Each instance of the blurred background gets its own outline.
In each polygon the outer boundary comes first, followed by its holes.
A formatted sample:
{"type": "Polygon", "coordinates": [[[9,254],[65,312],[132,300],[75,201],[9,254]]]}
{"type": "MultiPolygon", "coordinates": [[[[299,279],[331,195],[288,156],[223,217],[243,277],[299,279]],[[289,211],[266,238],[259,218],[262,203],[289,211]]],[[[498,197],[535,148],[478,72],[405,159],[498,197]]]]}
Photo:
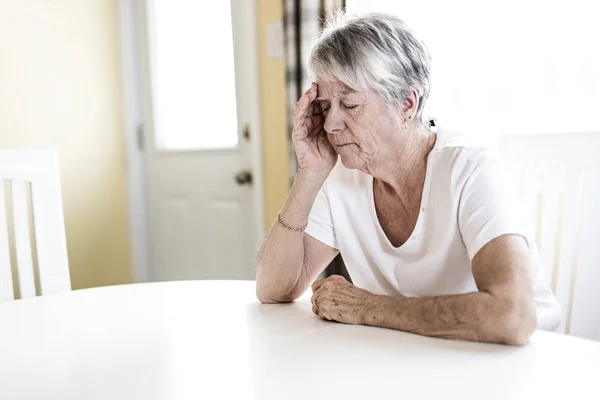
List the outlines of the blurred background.
{"type": "MultiPolygon", "coordinates": [[[[286,197],[296,166],[290,136],[291,112],[298,97],[313,81],[305,66],[312,43],[329,12],[345,8],[350,14],[374,11],[395,13],[405,20],[427,44],[433,59],[433,88],[426,112],[446,128],[461,130],[505,150],[518,167],[515,172],[537,224],[538,244],[546,249],[550,284],[572,305],[577,286],[592,279],[597,289],[600,276],[576,278],[578,262],[596,266],[600,256],[585,240],[600,227],[599,212],[564,209],[569,160],[582,160],[600,131],[600,27],[597,1],[576,0],[487,2],[466,0],[231,0],[0,0],[0,148],[58,147],[60,154],[60,173],[70,275],[73,289],[146,281],[188,279],[253,279],[255,254],[286,197]],[[548,147],[563,152],[549,162],[534,150],[548,147]],[[572,229],[564,222],[570,214],[583,223],[572,229]],[[563,283],[558,272],[562,261],[570,266],[563,283]],[[535,166],[535,175],[521,173],[527,162],[535,166]],[[574,254],[564,252],[566,234],[574,254]],[[539,179],[550,170],[554,180],[539,179]]],[[[575,181],[578,194],[585,188],[592,202],[599,190],[583,171],[596,157],[590,156],[589,164],[578,164],[575,181]]],[[[337,258],[326,273],[345,273],[342,260],[337,258]]],[[[596,298],[584,295],[583,304],[593,302],[596,298]]],[[[596,329],[600,340],[600,323],[584,329],[596,329]]]]}

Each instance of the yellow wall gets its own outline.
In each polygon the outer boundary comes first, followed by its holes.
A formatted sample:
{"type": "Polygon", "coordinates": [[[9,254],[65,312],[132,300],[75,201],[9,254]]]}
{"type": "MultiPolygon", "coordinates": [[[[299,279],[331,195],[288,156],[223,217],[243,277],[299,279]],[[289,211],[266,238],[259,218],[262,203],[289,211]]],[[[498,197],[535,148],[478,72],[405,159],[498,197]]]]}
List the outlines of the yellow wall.
{"type": "Polygon", "coordinates": [[[73,289],[131,282],[131,273],[126,204],[126,161],[119,74],[117,0],[50,0],[0,0],[0,148],[59,146],[61,158],[61,174],[68,250],[73,289]]]}
{"type": "Polygon", "coordinates": [[[283,12],[281,0],[257,0],[257,9],[260,63],[261,118],[263,155],[263,167],[265,191],[265,223],[267,227],[271,225],[286,198],[289,187],[288,147],[287,102],[285,75],[285,58],[269,59],[267,52],[266,30],[269,23],[282,22],[283,12]]]}

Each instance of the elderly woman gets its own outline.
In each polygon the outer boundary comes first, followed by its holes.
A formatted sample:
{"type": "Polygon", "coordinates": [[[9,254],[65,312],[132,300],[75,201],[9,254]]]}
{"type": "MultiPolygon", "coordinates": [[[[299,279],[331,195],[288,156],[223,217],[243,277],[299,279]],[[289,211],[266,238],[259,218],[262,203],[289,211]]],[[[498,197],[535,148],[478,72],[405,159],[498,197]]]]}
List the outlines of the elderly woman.
{"type": "Polygon", "coordinates": [[[400,19],[389,15],[374,14],[353,18],[340,16],[323,31],[311,53],[309,64],[317,79],[296,104],[293,137],[299,168],[288,198],[265,241],[257,268],[257,296],[262,303],[290,302],[301,296],[336,255],[341,253],[354,284],[337,275],[313,283],[312,310],[320,318],[350,324],[364,324],[437,337],[523,345],[535,328],[551,330],[558,326],[561,313],[552,292],[543,286],[536,246],[517,198],[504,178],[500,162],[466,137],[438,127],[422,115],[430,89],[430,61],[426,48],[400,19]]]}

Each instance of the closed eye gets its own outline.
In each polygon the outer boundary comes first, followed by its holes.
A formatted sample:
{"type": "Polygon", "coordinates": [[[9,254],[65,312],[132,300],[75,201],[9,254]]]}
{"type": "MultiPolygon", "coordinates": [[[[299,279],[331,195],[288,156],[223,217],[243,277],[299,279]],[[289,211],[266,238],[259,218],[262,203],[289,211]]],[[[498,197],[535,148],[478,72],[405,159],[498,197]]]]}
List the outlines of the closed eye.
{"type": "Polygon", "coordinates": [[[349,105],[342,103],[343,107],[347,109],[353,109],[359,106],[357,105],[349,105]]]}

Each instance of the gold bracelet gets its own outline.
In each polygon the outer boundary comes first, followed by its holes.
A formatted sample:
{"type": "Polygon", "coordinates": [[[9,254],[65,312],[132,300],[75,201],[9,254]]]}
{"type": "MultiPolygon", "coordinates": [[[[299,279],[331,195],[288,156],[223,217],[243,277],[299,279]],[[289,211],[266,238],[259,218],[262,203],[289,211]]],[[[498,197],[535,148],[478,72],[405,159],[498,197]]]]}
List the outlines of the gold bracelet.
{"type": "Polygon", "coordinates": [[[277,218],[277,222],[285,228],[291,231],[298,232],[304,232],[304,231],[307,226],[306,224],[304,227],[300,228],[290,226],[284,223],[281,218],[281,210],[278,214],[277,218]]]}

